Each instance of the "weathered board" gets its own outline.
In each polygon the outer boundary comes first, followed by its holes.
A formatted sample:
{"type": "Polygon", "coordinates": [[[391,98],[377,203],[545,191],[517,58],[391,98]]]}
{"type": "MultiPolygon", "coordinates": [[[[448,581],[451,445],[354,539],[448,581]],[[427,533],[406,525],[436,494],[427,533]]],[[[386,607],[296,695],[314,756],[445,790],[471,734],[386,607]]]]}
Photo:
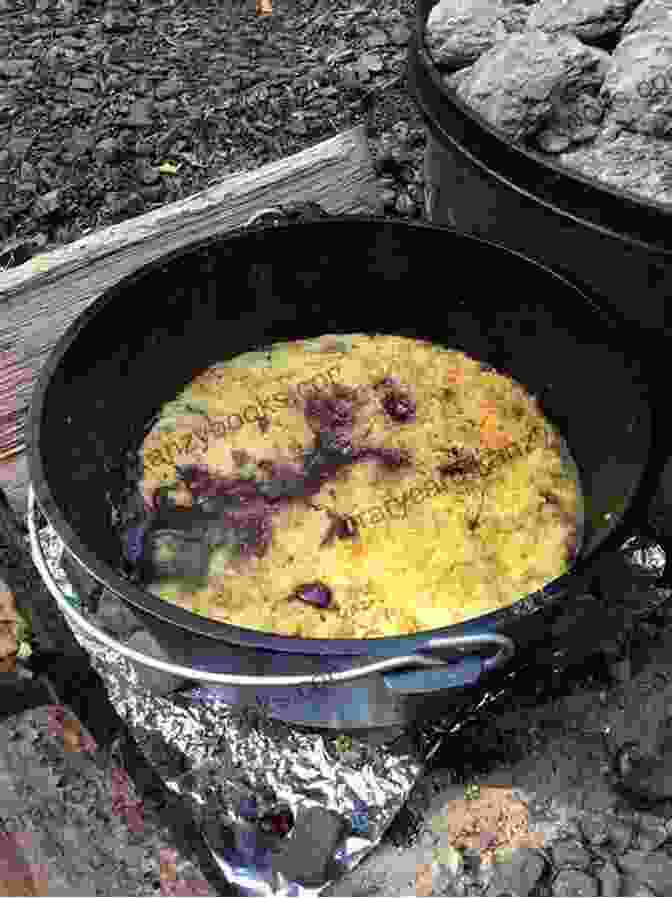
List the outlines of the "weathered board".
{"type": "Polygon", "coordinates": [[[249,172],[235,174],[203,192],[116,225],[89,234],[79,240],[0,273],[0,483],[16,512],[25,513],[28,478],[24,441],[24,422],[36,377],[55,344],[72,322],[105,290],[142,265],[193,242],[243,226],[260,209],[297,202],[316,202],[328,213],[376,214],[381,211],[373,164],[368,148],[364,126],[358,126],[291,156],[249,172]]]}

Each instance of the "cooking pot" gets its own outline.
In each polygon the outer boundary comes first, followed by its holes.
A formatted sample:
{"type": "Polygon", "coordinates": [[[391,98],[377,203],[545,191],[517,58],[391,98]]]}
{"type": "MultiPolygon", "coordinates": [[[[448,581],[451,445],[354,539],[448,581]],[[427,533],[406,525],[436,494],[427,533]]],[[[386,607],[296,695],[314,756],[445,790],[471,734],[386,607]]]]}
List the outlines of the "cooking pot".
{"type": "MultiPolygon", "coordinates": [[[[287,222],[207,239],[154,261],[116,284],[88,307],[60,339],[38,377],[29,414],[29,464],[33,502],[62,540],[70,567],[79,571],[79,589],[109,591],[129,606],[169,655],[170,664],[131,651],[100,631],[98,637],[135,660],[212,688],[228,704],[263,702],[269,714],[296,725],[350,730],[400,726],[446,712],[509,664],[515,651],[532,650],[562,621],[561,630],[571,641],[575,602],[592,588],[606,559],[614,559],[626,516],[650,466],[653,416],[645,368],[627,334],[570,281],[516,253],[448,228],[365,217],[324,215],[319,220],[287,222]],[[353,332],[388,333],[429,340],[464,352],[516,378],[540,399],[541,408],[564,436],[579,470],[586,512],[582,547],[571,571],[509,607],[458,625],[406,636],[371,639],[309,639],[272,635],[208,620],[153,596],[121,576],[122,548],[111,518],[123,492],[125,455],[138,449],[157,410],[209,365],[277,341],[353,332]]],[[[605,624],[606,597],[598,601],[598,623],[605,624]]]]}
{"type": "Polygon", "coordinates": [[[426,182],[428,217],[435,224],[446,224],[515,249],[587,285],[603,306],[656,336],[672,333],[672,321],[666,311],[672,291],[672,208],[668,205],[649,201],[562,166],[553,157],[512,142],[443,84],[442,77],[424,43],[426,20],[436,0],[416,0],[416,26],[408,45],[408,85],[427,125],[426,182]]]}

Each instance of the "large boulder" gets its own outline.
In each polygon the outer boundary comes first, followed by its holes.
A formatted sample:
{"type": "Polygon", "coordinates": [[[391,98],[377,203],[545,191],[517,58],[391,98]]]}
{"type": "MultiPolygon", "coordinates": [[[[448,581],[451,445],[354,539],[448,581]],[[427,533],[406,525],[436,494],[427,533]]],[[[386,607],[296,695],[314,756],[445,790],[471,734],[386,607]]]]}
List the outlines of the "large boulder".
{"type": "Polygon", "coordinates": [[[542,31],[535,31],[510,36],[482,55],[476,63],[453,76],[448,82],[456,90],[458,97],[511,139],[519,141],[531,136],[543,128],[559,105],[583,94],[594,95],[600,87],[610,62],[609,54],[599,49],[587,46],[570,34],[549,35],[542,31]]]}
{"type": "Polygon", "coordinates": [[[450,68],[457,68],[472,63],[482,54],[512,33],[523,31],[529,10],[526,4],[501,0],[439,0],[430,13],[426,23],[425,42],[436,64],[450,68]]]}
{"type": "Polygon", "coordinates": [[[643,0],[636,8],[621,32],[621,37],[625,37],[638,31],[657,30],[665,30],[672,31],[672,0],[643,0]]]}
{"type": "Polygon", "coordinates": [[[672,203],[672,147],[668,141],[623,131],[613,139],[602,136],[589,145],[563,153],[559,157],[559,162],[578,173],[600,180],[604,184],[661,202],[672,203]]]}
{"type": "Polygon", "coordinates": [[[672,54],[672,29],[666,26],[657,28],[643,28],[627,35],[619,43],[612,54],[609,67],[601,90],[601,97],[611,105],[609,119],[627,130],[662,138],[672,133],[672,72],[669,65],[672,54]]]}
{"type": "Polygon", "coordinates": [[[532,6],[526,25],[527,30],[540,29],[550,33],[564,32],[573,34],[580,39],[587,42],[598,39],[619,29],[627,19],[637,0],[540,0],[532,6]]]}

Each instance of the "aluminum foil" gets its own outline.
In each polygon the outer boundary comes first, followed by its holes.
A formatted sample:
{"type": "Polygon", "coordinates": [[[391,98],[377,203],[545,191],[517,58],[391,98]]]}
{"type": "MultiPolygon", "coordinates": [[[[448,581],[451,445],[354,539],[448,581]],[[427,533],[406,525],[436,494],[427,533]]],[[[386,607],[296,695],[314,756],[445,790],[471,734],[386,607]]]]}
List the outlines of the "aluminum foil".
{"type": "MultiPolygon", "coordinates": [[[[378,745],[367,740],[300,731],[264,715],[258,708],[240,709],[222,704],[215,691],[200,687],[184,695],[157,696],[140,685],[135,663],[94,639],[68,617],[68,623],[106,685],[112,705],[126,723],[144,754],[171,790],[187,799],[226,878],[246,896],[318,896],[336,877],[353,868],[374,849],[405,802],[424,768],[420,755],[408,738],[378,745]],[[315,808],[327,811],[323,845],[312,845],[314,855],[323,847],[331,857],[325,857],[326,880],[317,886],[291,879],[284,871],[292,866],[282,843],[291,840],[291,830],[315,808]]],[[[86,612],[60,563],[64,545],[49,525],[38,532],[47,565],[63,595],[86,618],[86,612]]]]}
{"type": "MultiPolygon", "coordinates": [[[[414,735],[377,745],[373,740],[302,731],[267,717],[260,708],[233,708],[222,703],[215,690],[202,687],[162,697],[141,686],[134,662],[93,638],[68,617],[70,627],[104,681],[115,709],[127,724],[139,746],[171,790],[187,799],[226,878],[245,896],[317,896],[344,872],[351,870],[377,846],[441,743],[501,696],[507,685],[476,694],[474,705],[460,716],[432,722],[414,735]],[[311,881],[306,881],[307,854],[318,857],[322,851],[324,870],[314,861],[311,881]],[[297,875],[292,875],[291,844],[299,842],[301,850],[297,875]]],[[[629,565],[651,584],[654,605],[670,597],[670,590],[653,589],[665,566],[665,552],[654,542],[634,536],[621,548],[629,565]]],[[[86,612],[60,564],[64,544],[48,524],[37,531],[48,568],[65,598],[86,618],[86,612]]]]}

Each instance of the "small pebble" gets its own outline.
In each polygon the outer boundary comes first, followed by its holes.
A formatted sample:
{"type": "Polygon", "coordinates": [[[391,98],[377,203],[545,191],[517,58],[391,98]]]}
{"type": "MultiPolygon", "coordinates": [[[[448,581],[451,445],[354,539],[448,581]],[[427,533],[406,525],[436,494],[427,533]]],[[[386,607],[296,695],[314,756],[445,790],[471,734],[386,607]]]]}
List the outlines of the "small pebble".
{"type": "Polygon", "coordinates": [[[606,821],[601,817],[598,816],[594,817],[585,817],[581,819],[580,826],[583,837],[592,845],[603,845],[607,843],[609,839],[609,833],[606,821]]]}
{"type": "Polygon", "coordinates": [[[462,855],[463,859],[465,872],[472,876],[478,876],[481,868],[481,859],[480,850],[468,848],[464,850],[462,855]]]}
{"type": "Polygon", "coordinates": [[[417,214],[418,210],[418,206],[410,196],[406,193],[401,193],[397,198],[395,205],[395,209],[398,214],[411,218],[417,214]]]}
{"type": "Polygon", "coordinates": [[[608,823],[609,842],[617,854],[621,854],[627,850],[632,843],[633,837],[633,826],[624,821],[614,820],[608,823]]]}
{"type": "Polygon", "coordinates": [[[599,896],[600,892],[597,881],[591,876],[584,872],[572,870],[563,870],[554,878],[552,886],[552,895],[561,898],[591,898],[599,896]]]}
{"type": "Polygon", "coordinates": [[[562,840],[555,843],[552,847],[552,852],[553,862],[556,867],[570,867],[585,871],[590,868],[591,858],[589,853],[578,840],[562,840]]]}
{"type": "Polygon", "coordinates": [[[395,209],[395,205],[397,198],[396,190],[390,188],[386,188],[380,191],[380,199],[385,211],[391,211],[395,209]]]}
{"type": "Polygon", "coordinates": [[[444,843],[439,846],[435,853],[436,859],[439,864],[447,869],[451,875],[456,876],[461,870],[463,863],[463,858],[461,854],[453,845],[444,843]]]}

